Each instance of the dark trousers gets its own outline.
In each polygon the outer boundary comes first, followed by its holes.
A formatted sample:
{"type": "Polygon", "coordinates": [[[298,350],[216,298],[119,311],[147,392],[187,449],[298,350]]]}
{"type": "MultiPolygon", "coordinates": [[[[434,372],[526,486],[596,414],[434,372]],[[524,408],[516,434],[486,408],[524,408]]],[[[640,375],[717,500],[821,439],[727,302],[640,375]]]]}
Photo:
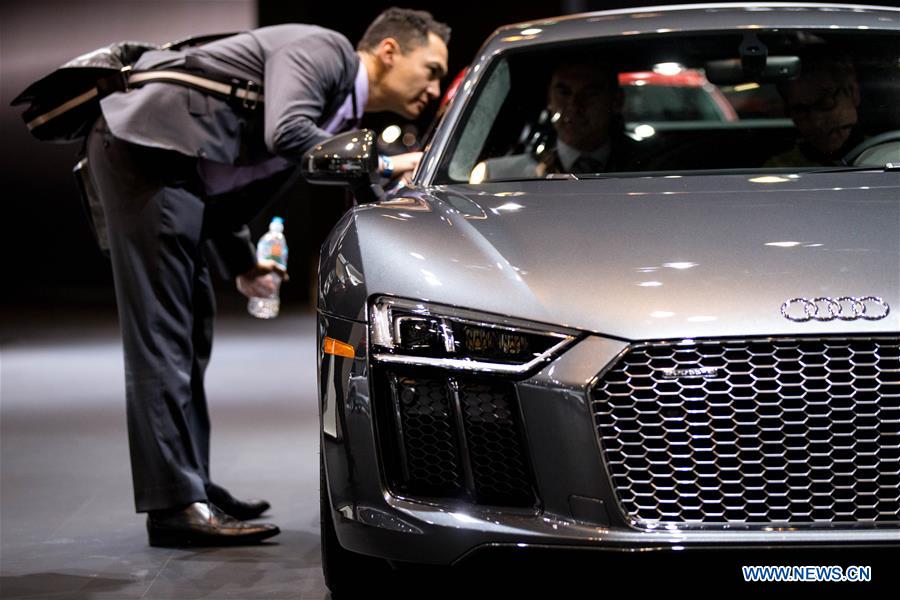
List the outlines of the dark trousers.
{"type": "Polygon", "coordinates": [[[170,508],[207,499],[205,487],[209,482],[209,419],[203,381],[211,350],[215,304],[209,269],[204,255],[206,200],[200,188],[193,159],[172,152],[137,146],[112,137],[102,117],[87,139],[87,153],[93,180],[105,210],[118,311],[124,347],[128,432],[136,508],[138,512],[170,508]]]}

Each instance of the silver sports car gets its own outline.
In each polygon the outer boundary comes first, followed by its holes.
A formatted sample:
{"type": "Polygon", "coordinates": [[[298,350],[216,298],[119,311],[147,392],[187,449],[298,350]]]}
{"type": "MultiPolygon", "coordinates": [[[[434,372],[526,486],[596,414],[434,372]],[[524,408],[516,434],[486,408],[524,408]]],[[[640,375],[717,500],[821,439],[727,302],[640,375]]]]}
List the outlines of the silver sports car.
{"type": "Polygon", "coordinates": [[[326,577],[335,590],[360,582],[358,567],[367,560],[448,565],[501,548],[654,549],[900,546],[900,10],[884,7],[778,3],[657,7],[554,18],[500,28],[484,45],[434,132],[411,184],[382,194],[375,178],[376,134],[368,130],[340,135],[308,153],[303,166],[310,181],[351,185],[360,203],[340,220],[322,249],[319,267],[318,323],[322,456],[322,534],[326,577]]]}

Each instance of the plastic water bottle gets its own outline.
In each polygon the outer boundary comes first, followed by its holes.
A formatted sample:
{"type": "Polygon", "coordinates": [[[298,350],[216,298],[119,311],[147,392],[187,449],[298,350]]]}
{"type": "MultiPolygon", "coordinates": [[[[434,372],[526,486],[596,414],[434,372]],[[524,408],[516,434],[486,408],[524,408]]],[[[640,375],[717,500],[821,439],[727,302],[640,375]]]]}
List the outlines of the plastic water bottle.
{"type": "MultiPolygon", "coordinates": [[[[283,232],[284,228],[283,220],[279,217],[274,217],[269,226],[269,231],[260,238],[257,247],[257,257],[258,261],[267,260],[272,260],[287,268],[288,249],[283,232]]],[[[280,299],[279,292],[282,276],[275,271],[267,275],[274,284],[274,290],[272,294],[266,297],[252,297],[248,303],[248,311],[252,316],[262,319],[270,319],[278,316],[280,307],[280,299]]]]}

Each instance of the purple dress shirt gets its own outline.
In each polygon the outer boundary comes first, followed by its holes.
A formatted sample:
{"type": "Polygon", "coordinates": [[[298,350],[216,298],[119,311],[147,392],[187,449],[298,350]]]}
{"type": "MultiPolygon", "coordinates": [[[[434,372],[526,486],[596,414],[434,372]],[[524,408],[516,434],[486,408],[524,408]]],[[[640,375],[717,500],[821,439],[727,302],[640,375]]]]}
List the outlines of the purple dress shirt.
{"type": "MultiPolygon", "coordinates": [[[[204,159],[198,161],[198,171],[208,195],[213,196],[238,189],[252,182],[269,177],[290,167],[295,163],[279,156],[273,157],[256,165],[244,166],[228,165],[204,159]]],[[[322,128],[329,133],[338,133],[349,129],[358,125],[368,99],[368,75],[364,62],[360,60],[353,91],[322,128]]]]}

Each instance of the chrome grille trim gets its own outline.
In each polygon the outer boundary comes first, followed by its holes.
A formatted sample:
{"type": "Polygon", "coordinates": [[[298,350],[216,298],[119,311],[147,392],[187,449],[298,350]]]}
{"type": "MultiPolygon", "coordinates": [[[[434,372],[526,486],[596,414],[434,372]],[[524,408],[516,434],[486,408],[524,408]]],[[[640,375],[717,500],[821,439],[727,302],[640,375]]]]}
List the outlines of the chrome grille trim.
{"type": "Polygon", "coordinates": [[[636,529],[766,527],[897,526],[900,522],[900,339],[896,336],[691,340],[633,344],[599,374],[590,389],[591,408],[605,464],[623,517],[636,529]],[[717,369],[715,376],[701,375],[696,369],[717,369]]]}

